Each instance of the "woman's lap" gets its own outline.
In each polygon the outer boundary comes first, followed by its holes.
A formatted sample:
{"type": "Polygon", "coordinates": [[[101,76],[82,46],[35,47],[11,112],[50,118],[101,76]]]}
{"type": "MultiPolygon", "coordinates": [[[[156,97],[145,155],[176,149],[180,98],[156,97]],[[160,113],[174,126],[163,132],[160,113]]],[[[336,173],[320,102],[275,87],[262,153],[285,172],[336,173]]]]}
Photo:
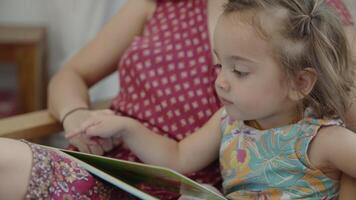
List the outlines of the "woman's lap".
{"type": "Polygon", "coordinates": [[[29,184],[27,190],[26,199],[133,199],[120,190],[109,185],[93,176],[73,161],[63,156],[58,152],[44,148],[38,145],[26,142],[30,146],[33,156],[33,161],[29,184]]]}

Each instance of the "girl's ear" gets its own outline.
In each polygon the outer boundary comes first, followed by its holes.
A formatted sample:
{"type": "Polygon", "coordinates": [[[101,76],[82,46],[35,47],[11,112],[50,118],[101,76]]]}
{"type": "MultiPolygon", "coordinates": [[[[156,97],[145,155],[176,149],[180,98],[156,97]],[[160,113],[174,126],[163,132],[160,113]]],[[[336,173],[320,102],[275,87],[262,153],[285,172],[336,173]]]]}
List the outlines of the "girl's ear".
{"type": "Polygon", "coordinates": [[[298,101],[302,99],[309,94],[312,90],[317,80],[317,74],[314,68],[306,68],[297,73],[297,75],[292,82],[291,87],[289,91],[289,97],[291,100],[298,101]]]}

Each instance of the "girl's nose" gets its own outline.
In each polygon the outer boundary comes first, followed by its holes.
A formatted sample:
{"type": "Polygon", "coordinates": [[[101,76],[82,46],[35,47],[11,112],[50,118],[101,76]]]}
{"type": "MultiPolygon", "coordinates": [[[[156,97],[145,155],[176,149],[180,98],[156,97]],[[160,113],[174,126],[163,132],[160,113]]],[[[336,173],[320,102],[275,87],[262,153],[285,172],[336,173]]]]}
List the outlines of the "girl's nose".
{"type": "Polygon", "coordinates": [[[229,88],[229,84],[228,82],[225,78],[222,71],[220,71],[215,82],[215,84],[216,88],[221,90],[228,91],[230,87],[229,88]]]}

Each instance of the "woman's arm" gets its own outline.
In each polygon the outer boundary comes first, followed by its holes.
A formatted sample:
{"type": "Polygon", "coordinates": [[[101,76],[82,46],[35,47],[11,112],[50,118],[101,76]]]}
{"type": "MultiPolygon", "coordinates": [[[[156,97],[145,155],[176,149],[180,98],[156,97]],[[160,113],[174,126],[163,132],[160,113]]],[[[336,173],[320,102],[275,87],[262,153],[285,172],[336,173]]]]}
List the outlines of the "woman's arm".
{"type": "Polygon", "coordinates": [[[135,36],[141,34],[145,23],[155,9],[155,2],[151,0],[142,0],[140,1],[128,1],[110,21],[105,26],[102,31],[99,32],[96,37],[83,48],[66,63],[51,80],[49,86],[49,102],[48,106],[50,111],[56,118],[61,119],[70,110],[77,107],[88,107],[88,88],[106,76],[115,71],[118,61],[135,36]]]}
{"type": "MultiPolygon", "coordinates": [[[[141,34],[145,23],[155,10],[155,1],[151,0],[142,0],[140,1],[128,1],[119,11],[104,27],[92,41],[91,41],[67,62],[57,73],[50,82],[48,92],[48,106],[49,110],[57,119],[62,120],[65,115],[74,108],[83,107],[89,107],[88,88],[109,74],[116,70],[117,63],[125,50],[129,45],[135,36],[141,34]]],[[[109,151],[113,147],[111,139],[109,139],[101,145],[94,145],[88,146],[89,141],[84,138],[78,136],[70,139],[69,142],[83,152],[92,153],[101,155],[105,151],[109,151]]],[[[88,110],[79,110],[68,115],[63,123],[64,128],[66,133],[78,129],[81,124],[93,113],[88,110]]]]}

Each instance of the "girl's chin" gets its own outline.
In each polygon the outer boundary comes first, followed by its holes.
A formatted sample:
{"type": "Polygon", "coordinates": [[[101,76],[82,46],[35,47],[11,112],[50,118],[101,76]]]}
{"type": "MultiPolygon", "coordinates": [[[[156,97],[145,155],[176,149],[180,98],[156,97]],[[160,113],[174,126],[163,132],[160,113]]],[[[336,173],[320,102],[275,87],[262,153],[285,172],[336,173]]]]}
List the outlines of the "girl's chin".
{"type": "Polygon", "coordinates": [[[232,111],[232,110],[227,107],[229,106],[225,106],[225,108],[227,115],[231,118],[229,119],[235,120],[239,120],[244,119],[240,116],[242,115],[237,114],[236,111],[232,111]]]}
{"type": "Polygon", "coordinates": [[[237,111],[236,107],[233,108],[229,106],[224,106],[225,109],[227,114],[231,120],[235,120],[233,121],[239,120],[243,121],[250,120],[254,120],[254,118],[249,117],[243,114],[238,110],[237,111]]]}

